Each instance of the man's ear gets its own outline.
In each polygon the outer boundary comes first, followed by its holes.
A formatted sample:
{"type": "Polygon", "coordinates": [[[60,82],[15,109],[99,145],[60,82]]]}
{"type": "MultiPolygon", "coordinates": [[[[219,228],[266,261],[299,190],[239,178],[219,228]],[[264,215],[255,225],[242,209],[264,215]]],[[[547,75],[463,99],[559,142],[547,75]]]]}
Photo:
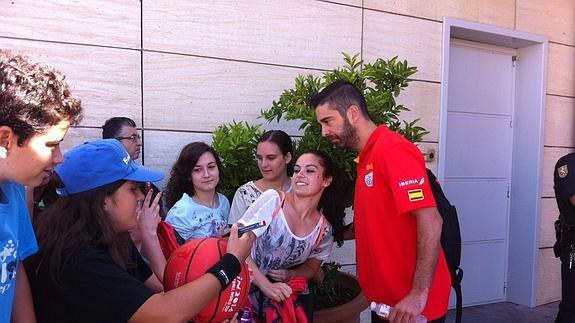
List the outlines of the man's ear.
{"type": "Polygon", "coordinates": [[[0,146],[8,151],[12,148],[12,144],[16,144],[16,136],[11,127],[5,126],[0,126],[0,146]]]}
{"type": "Polygon", "coordinates": [[[361,112],[359,106],[358,106],[354,104],[350,105],[346,111],[346,114],[349,121],[352,125],[355,125],[356,124],[358,119],[362,117],[361,112]]]}

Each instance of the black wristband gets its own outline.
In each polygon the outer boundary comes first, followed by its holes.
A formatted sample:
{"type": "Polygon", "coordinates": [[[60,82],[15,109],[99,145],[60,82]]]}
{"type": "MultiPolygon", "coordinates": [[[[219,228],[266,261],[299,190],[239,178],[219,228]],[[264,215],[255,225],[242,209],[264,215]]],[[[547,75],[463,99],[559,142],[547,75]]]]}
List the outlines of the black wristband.
{"type": "Polygon", "coordinates": [[[223,290],[237,277],[241,270],[241,264],[237,258],[233,254],[227,253],[221,258],[222,259],[206,271],[212,274],[219,280],[223,290]]]}

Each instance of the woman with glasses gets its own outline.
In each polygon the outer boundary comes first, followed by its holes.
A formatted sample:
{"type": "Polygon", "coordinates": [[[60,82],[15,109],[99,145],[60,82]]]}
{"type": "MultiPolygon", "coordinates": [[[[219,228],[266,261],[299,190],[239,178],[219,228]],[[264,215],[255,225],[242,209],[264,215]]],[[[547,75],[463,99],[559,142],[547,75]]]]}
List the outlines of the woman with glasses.
{"type": "Polygon", "coordinates": [[[217,236],[227,223],[230,207],[228,199],[222,194],[216,191],[221,177],[222,169],[221,163],[217,153],[213,148],[202,142],[196,142],[185,145],[171,171],[169,180],[165,191],[166,201],[169,210],[166,216],[166,220],[184,240],[217,236]]]}
{"type": "Polygon", "coordinates": [[[287,192],[291,191],[291,176],[293,172],[293,163],[292,159],[293,151],[293,146],[292,141],[289,135],[283,131],[279,130],[268,130],[260,138],[258,142],[256,154],[258,167],[262,176],[260,179],[246,183],[238,188],[233,199],[228,223],[234,223],[241,218],[250,205],[265,191],[269,189],[274,189],[279,192],[280,191],[287,192]]]}

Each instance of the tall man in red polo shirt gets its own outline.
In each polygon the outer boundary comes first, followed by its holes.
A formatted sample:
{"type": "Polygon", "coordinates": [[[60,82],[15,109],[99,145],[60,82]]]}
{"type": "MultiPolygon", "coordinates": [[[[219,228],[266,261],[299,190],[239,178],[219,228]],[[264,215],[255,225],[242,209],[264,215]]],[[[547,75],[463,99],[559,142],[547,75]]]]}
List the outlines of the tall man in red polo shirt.
{"type": "MultiPolygon", "coordinates": [[[[396,309],[390,313],[389,321],[403,323],[414,322],[420,313],[433,322],[443,322],[447,311],[450,288],[450,275],[440,243],[442,219],[438,211],[427,179],[424,158],[416,146],[384,125],[376,126],[369,117],[364,96],[353,84],[337,80],[320,92],[312,101],[316,113],[316,117],[322,128],[322,135],[340,148],[350,148],[359,151],[354,202],[354,221],[348,237],[355,235],[357,264],[359,281],[367,300],[390,305],[396,309]]],[[[372,322],[384,321],[372,313],[372,322]]]]}

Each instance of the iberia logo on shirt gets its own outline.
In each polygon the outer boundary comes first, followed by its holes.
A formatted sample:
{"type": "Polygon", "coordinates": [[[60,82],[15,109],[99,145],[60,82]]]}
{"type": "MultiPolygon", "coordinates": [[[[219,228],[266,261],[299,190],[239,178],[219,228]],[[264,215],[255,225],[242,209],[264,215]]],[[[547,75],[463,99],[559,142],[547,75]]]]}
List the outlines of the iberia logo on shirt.
{"type": "Polygon", "coordinates": [[[409,178],[397,182],[397,187],[404,192],[407,192],[408,200],[409,202],[413,202],[420,201],[425,199],[423,190],[422,186],[425,182],[425,177],[417,177],[413,178],[409,178]]]}
{"type": "Polygon", "coordinates": [[[398,185],[399,187],[403,187],[416,185],[420,186],[424,184],[425,182],[425,177],[421,177],[420,179],[412,179],[399,182],[398,185]]]}

